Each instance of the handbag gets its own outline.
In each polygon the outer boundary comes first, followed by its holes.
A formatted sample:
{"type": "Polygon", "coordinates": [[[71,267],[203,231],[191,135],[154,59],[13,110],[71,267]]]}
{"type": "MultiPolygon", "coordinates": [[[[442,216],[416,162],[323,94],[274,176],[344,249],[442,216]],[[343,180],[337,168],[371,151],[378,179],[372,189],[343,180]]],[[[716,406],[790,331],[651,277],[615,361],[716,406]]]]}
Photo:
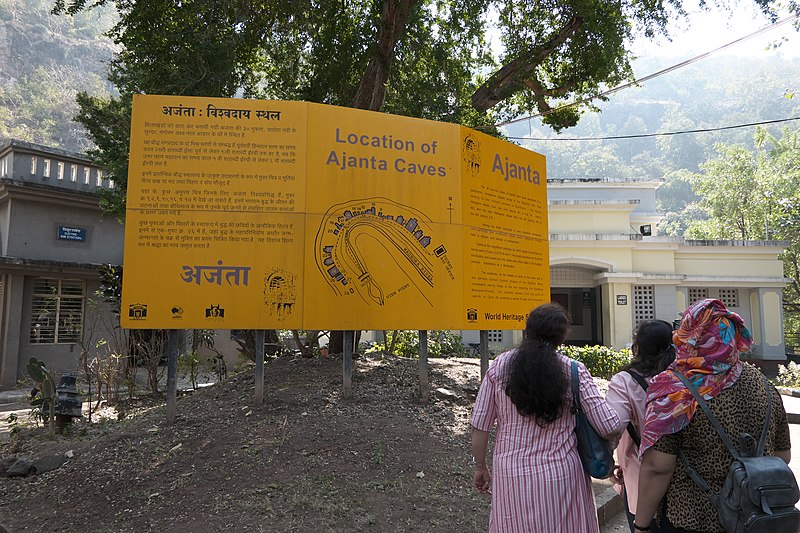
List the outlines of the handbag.
{"type": "Polygon", "coordinates": [[[578,367],[575,361],[571,359],[571,383],[574,413],[576,422],[575,429],[577,440],[577,449],[585,472],[593,478],[600,479],[605,479],[612,473],[614,462],[612,451],[608,442],[602,438],[592,425],[582,408],[580,401],[578,367]]]}

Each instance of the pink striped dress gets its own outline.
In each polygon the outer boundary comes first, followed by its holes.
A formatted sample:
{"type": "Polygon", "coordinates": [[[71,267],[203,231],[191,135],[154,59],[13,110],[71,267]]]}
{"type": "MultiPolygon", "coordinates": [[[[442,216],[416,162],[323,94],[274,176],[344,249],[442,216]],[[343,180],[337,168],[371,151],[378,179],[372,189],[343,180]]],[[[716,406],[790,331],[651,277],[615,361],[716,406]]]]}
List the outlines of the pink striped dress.
{"type": "MultiPolygon", "coordinates": [[[[509,351],[498,356],[489,369],[479,391],[472,418],[474,428],[489,432],[496,420],[497,426],[491,469],[492,479],[491,510],[489,532],[542,533],[560,532],[583,533],[598,533],[599,528],[590,479],[583,469],[576,449],[575,420],[571,410],[572,402],[569,391],[561,418],[542,428],[533,419],[520,416],[504,389],[503,377],[514,351],[509,351]]],[[[618,430],[619,422],[617,414],[606,405],[585,365],[578,363],[582,405],[591,423],[602,436],[618,430]]],[[[559,354],[565,373],[569,379],[569,359],[559,354]]]]}

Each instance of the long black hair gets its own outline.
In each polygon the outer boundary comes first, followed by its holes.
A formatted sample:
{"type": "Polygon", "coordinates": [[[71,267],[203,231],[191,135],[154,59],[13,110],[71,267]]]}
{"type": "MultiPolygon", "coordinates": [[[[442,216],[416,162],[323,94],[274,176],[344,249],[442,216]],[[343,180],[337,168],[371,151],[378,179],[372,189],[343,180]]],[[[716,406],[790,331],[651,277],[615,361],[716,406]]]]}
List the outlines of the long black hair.
{"type": "Polygon", "coordinates": [[[569,321],[566,311],[558,304],[543,304],[534,309],[529,315],[526,324],[526,335],[510,362],[505,391],[516,407],[520,415],[534,418],[537,424],[544,426],[560,417],[568,385],[568,379],[559,360],[556,350],[565,340],[569,332],[569,321]]]}
{"type": "Polygon", "coordinates": [[[626,366],[624,370],[633,369],[647,379],[663,371],[675,358],[675,351],[672,342],[673,326],[664,320],[647,320],[640,323],[635,332],[631,349],[634,357],[630,364],[626,366]]]}

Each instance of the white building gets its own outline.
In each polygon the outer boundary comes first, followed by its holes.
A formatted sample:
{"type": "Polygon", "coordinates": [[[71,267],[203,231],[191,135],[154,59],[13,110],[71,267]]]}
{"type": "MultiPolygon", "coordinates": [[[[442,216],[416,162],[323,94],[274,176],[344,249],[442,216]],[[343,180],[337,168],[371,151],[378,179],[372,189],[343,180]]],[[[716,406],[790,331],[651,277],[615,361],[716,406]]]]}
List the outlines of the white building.
{"type": "MultiPolygon", "coordinates": [[[[662,215],[656,211],[655,193],[660,181],[617,179],[548,179],[551,289],[552,299],[567,308],[572,318],[571,344],[600,344],[619,348],[629,345],[635,325],[642,320],[653,318],[672,321],[695,300],[708,297],[717,298],[743,317],[754,336],[753,356],[773,365],[786,359],[783,330],[782,289],[786,284],[780,255],[785,243],[773,241],[692,241],[679,238],[646,235],[648,225],[654,235],[662,215]]],[[[488,336],[497,349],[521,341],[521,332],[493,331],[488,336]]],[[[465,343],[478,343],[478,332],[463,331],[465,343]]]]}

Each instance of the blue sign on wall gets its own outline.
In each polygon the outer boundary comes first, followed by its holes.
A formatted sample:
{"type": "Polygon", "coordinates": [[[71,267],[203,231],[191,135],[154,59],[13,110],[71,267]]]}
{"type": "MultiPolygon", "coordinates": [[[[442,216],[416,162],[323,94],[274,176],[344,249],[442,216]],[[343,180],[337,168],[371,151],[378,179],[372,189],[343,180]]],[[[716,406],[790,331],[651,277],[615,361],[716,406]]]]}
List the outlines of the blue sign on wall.
{"type": "Polygon", "coordinates": [[[63,226],[59,226],[58,231],[58,239],[76,241],[86,241],[86,229],[82,228],[69,227],[63,226]]]}

